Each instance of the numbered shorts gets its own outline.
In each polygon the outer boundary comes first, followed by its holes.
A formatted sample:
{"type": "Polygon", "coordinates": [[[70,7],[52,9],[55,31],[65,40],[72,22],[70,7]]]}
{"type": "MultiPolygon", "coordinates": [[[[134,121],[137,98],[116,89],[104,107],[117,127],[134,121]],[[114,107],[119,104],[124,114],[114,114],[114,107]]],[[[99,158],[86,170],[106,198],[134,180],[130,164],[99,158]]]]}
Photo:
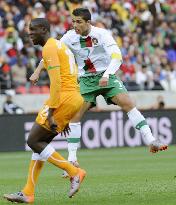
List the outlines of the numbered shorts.
{"type": "Polygon", "coordinates": [[[127,91],[121,80],[116,77],[116,75],[110,75],[108,85],[104,87],[100,87],[99,85],[99,81],[101,78],[103,74],[102,73],[94,76],[82,77],[80,79],[80,88],[81,94],[86,102],[91,102],[93,107],[94,106],[96,105],[96,98],[98,95],[102,95],[107,103],[108,104],[114,104],[111,100],[111,98],[121,93],[127,93],[127,91]]]}
{"type": "MultiPolygon", "coordinates": [[[[60,132],[61,132],[74,116],[80,109],[82,105],[84,100],[80,94],[79,92],[74,91],[68,91],[66,92],[62,92],[60,97],[61,101],[59,107],[55,109],[54,113],[53,114],[55,120],[58,126],[57,129],[58,134],[60,132]]],[[[39,112],[37,118],[36,117],[36,122],[48,130],[50,130],[50,129],[47,118],[48,114],[49,106],[48,108],[47,101],[39,112]]]]}

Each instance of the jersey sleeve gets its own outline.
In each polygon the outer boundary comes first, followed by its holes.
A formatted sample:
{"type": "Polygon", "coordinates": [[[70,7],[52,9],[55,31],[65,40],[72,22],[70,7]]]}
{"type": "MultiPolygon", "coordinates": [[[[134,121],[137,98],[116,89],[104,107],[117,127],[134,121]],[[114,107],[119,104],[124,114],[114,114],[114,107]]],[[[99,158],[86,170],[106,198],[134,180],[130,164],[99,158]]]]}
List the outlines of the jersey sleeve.
{"type": "Polygon", "coordinates": [[[61,79],[60,78],[60,64],[57,47],[55,46],[47,46],[43,51],[43,56],[45,67],[48,73],[50,81],[50,96],[48,102],[48,106],[51,108],[57,108],[59,104],[60,94],[61,79]]]}
{"type": "Polygon", "coordinates": [[[105,50],[108,56],[112,58],[112,59],[115,58],[121,61],[122,61],[122,57],[121,52],[117,44],[112,36],[108,31],[104,31],[103,33],[102,31],[102,43],[105,50]]]}

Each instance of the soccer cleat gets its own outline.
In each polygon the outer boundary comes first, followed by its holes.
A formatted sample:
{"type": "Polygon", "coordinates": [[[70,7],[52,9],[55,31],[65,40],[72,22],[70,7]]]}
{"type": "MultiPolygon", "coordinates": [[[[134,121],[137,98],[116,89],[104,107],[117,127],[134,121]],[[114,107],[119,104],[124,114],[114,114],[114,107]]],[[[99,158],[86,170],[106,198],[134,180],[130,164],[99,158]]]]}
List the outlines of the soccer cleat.
{"type": "Polygon", "coordinates": [[[33,203],[34,201],[34,195],[28,196],[27,196],[22,192],[18,192],[16,193],[8,194],[4,194],[4,198],[8,200],[9,201],[19,203],[33,203]]]}
{"type": "MultiPolygon", "coordinates": [[[[69,178],[69,176],[67,172],[65,170],[62,174],[62,178],[69,178]]],[[[78,162],[76,161],[74,162],[69,162],[72,164],[76,167],[79,168],[80,167],[78,162]]]]}
{"type": "Polygon", "coordinates": [[[70,178],[71,185],[70,190],[68,195],[70,199],[71,198],[79,191],[80,185],[84,179],[86,175],[86,171],[82,169],[78,168],[78,175],[77,175],[74,177],[70,178]]]}
{"type": "Polygon", "coordinates": [[[166,145],[160,142],[160,140],[154,140],[150,145],[150,152],[155,153],[159,151],[163,151],[168,149],[168,145],[166,145]]]}

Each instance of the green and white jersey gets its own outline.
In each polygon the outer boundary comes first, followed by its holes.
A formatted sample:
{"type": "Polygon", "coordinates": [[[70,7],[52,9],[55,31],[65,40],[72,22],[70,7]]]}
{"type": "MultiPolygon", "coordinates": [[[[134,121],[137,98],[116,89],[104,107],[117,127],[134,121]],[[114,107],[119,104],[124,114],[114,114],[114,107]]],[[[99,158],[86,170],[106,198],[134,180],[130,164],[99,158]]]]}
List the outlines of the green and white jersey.
{"type": "Polygon", "coordinates": [[[81,36],[78,34],[73,30],[68,31],[61,39],[62,43],[63,42],[70,48],[74,55],[78,66],[79,76],[87,76],[105,71],[110,63],[111,59],[111,55],[114,53],[121,55],[120,49],[118,47],[115,41],[111,35],[107,30],[100,28],[92,26],[91,25],[91,30],[88,36],[81,36]]]}

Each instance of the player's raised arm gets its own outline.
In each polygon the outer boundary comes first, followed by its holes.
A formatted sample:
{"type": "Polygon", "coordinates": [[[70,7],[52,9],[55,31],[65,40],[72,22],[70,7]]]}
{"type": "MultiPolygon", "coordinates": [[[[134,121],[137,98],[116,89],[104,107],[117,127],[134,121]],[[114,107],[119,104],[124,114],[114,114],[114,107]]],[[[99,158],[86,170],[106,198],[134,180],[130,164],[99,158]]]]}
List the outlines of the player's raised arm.
{"type": "Polygon", "coordinates": [[[37,82],[40,76],[41,71],[44,69],[43,60],[43,58],[39,63],[36,69],[32,75],[31,75],[29,79],[34,86],[37,82]]]}

